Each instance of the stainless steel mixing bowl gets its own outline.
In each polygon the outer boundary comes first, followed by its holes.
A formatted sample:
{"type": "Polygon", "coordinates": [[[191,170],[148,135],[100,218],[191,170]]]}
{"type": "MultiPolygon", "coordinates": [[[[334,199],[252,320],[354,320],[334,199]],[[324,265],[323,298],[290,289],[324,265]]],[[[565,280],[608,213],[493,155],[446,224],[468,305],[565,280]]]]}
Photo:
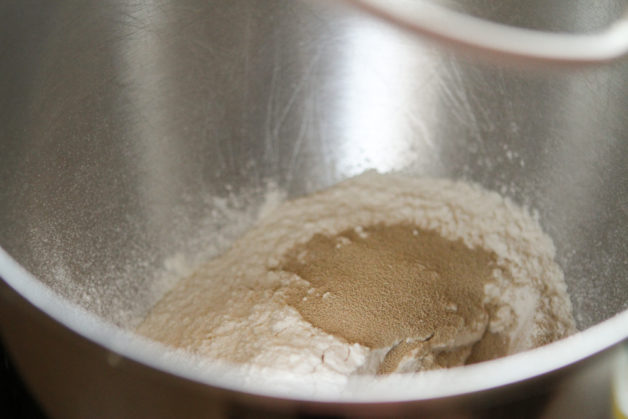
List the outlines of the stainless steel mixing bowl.
{"type": "MultiPolygon", "coordinates": [[[[10,1],[0,3],[0,275],[2,336],[26,381],[51,417],[245,416],[263,412],[277,416],[295,414],[480,416],[519,409],[528,414],[556,414],[570,408],[584,414],[593,401],[584,395],[567,404],[564,394],[589,394],[595,386],[606,386],[615,347],[628,336],[628,61],[597,67],[521,68],[450,51],[336,2],[270,0],[10,1]],[[554,240],[582,332],[569,339],[519,355],[445,373],[436,381],[426,376],[401,377],[385,386],[363,384],[362,393],[318,398],[285,390],[253,387],[235,380],[227,371],[200,370],[184,362],[169,362],[154,349],[118,327],[143,314],[154,300],[153,284],[166,278],[174,254],[197,259],[221,248],[247,228],[263,201],[265,184],[275,183],[292,198],[332,184],[368,169],[465,179],[497,191],[538,212],[540,222],[554,240]]],[[[472,15],[529,28],[559,31],[591,31],[616,19],[626,2],[475,0],[448,4],[472,15]]]]}

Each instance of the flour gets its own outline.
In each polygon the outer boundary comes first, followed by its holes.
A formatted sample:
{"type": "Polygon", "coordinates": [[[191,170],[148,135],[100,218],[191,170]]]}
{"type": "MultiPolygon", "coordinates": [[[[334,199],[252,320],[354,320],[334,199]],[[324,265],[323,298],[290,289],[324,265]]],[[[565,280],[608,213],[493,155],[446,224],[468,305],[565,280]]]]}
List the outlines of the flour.
{"type": "MultiPolygon", "coordinates": [[[[252,375],[265,374],[315,375],[325,382],[343,383],[351,375],[376,373],[396,346],[404,349],[393,364],[396,372],[411,372],[443,366],[453,366],[480,361],[498,344],[505,355],[532,348],[567,336],[575,329],[562,272],[554,260],[554,245],[533,217],[500,195],[466,183],[439,179],[418,179],[368,172],[316,194],[275,206],[266,206],[258,224],[233,245],[231,249],[181,281],[152,310],[137,330],[142,335],[209,359],[232,362],[252,375]],[[295,304],[289,304],[291,294],[296,288],[302,290],[304,299],[317,297],[312,283],[296,274],[282,269],[282,262],[291,250],[307,244],[316,235],[333,237],[346,230],[354,230],[359,237],[366,238],[374,225],[400,225],[414,226],[417,234],[421,231],[433,232],[448,240],[460,242],[470,249],[489,252],[493,257],[489,280],[484,282],[482,305],[487,314],[476,318],[482,328],[465,334],[462,328],[458,339],[447,339],[449,347],[417,345],[409,338],[384,348],[370,346],[324,330],[305,320],[295,304]]],[[[320,300],[334,298],[334,293],[320,293],[320,300]]],[[[453,312],[463,308],[448,302],[453,312]]]]}

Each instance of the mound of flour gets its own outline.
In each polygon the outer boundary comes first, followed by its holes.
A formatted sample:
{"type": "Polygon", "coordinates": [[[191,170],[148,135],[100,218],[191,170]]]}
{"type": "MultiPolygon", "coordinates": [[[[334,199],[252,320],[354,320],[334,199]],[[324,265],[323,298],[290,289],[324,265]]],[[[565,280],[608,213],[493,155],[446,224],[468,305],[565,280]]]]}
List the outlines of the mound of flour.
{"type": "Polygon", "coordinates": [[[253,374],[286,371],[293,375],[317,374],[328,380],[341,379],[354,374],[405,372],[460,365],[523,351],[564,337],[576,331],[562,271],[554,261],[554,245],[535,220],[524,210],[497,194],[467,183],[438,179],[418,179],[368,172],[316,194],[288,202],[267,213],[231,249],[179,283],[155,305],[136,331],[144,336],[210,359],[234,362],[253,374]],[[402,237],[404,249],[456,246],[457,256],[448,257],[442,249],[432,257],[405,262],[411,269],[399,270],[393,251],[397,237],[402,237]],[[346,273],[363,271],[360,255],[391,274],[366,272],[361,283],[356,278],[354,294],[346,273]],[[403,291],[395,290],[396,272],[407,272],[403,291]],[[335,260],[334,246],[354,258],[346,262],[335,260]],[[473,292],[455,292],[455,280],[466,287],[473,280],[473,292]],[[349,308],[345,314],[325,311],[327,307],[349,308]],[[425,311],[412,304],[424,297],[425,311]],[[483,260],[473,272],[469,260],[483,260]],[[382,252],[391,253],[393,259],[377,259],[382,252]],[[365,333],[355,334],[349,321],[357,321],[355,328],[365,333]],[[335,279],[335,272],[343,272],[343,283],[335,279]],[[418,275],[423,279],[419,286],[411,279],[418,275]],[[306,266],[325,267],[321,270],[306,270],[306,266]],[[335,327],[335,315],[345,327],[335,327]],[[447,285],[443,285],[446,270],[450,273],[447,285]],[[412,295],[402,305],[403,295],[412,295]],[[462,296],[470,294],[468,305],[462,296]],[[395,327],[396,319],[405,327],[395,327]],[[382,334],[382,327],[393,332],[382,334]]]}

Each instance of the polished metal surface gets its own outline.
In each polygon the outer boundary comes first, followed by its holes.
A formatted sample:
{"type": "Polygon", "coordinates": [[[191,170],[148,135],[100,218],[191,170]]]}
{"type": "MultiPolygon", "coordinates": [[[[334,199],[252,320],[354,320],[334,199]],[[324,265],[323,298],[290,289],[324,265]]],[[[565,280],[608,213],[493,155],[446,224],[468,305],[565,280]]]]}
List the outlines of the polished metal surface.
{"type": "MultiPolygon", "coordinates": [[[[98,343],[102,351],[112,350],[157,369],[217,387],[228,381],[169,369],[153,358],[142,358],[145,350],[97,321],[76,320],[76,310],[66,308],[65,299],[106,320],[122,326],[143,313],[154,299],[149,287],[162,273],[165,261],[177,253],[193,257],[223,246],[247,228],[262,202],[265,185],[274,183],[294,198],[370,169],[472,180],[538,212],[540,222],[555,241],[558,261],[564,269],[579,327],[586,331],[567,345],[549,347],[513,361],[509,374],[461,375],[463,384],[389,388],[382,397],[421,400],[443,397],[498,387],[561,368],[628,337],[628,82],[627,60],[602,67],[516,69],[444,49],[338,3],[326,1],[237,0],[231,1],[4,1],[0,7],[0,247],[0,274],[11,288],[64,325],[98,343]]],[[[456,9],[504,23],[544,30],[582,31],[603,27],[617,16],[625,2],[550,1],[536,2],[478,0],[453,4],[456,9]]],[[[2,330],[10,344],[13,330],[5,324],[2,330]]]]}
{"type": "Polygon", "coordinates": [[[414,33],[436,40],[445,41],[453,45],[471,50],[475,53],[492,54],[502,59],[515,58],[528,61],[545,61],[575,65],[601,63],[618,59],[628,53],[628,6],[610,25],[595,32],[574,34],[532,30],[498,23],[461,13],[428,0],[345,0],[368,13],[414,33]]]}

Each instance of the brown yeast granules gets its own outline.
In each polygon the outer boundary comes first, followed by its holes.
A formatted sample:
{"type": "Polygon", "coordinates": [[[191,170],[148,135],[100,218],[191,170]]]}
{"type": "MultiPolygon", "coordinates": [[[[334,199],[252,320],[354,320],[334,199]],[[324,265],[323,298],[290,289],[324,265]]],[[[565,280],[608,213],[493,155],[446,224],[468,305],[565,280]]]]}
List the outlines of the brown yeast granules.
{"type": "Polygon", "coordinates": [[[240,366],[247,379],[280,377],[297,384],[310,377],[313,385],[342,386],[350,375],[416,371],[462,365],[528,349],[565,337],[575,330],[562,270],[554,261],[554,244],[529,213],[498,194],[468,183],[439,179],[423,179],[369,172],[315,194],[284,203],[266,212],[258,225],[234,243],[232,248],[183,280],[154,307],[138,328],[140,334],[209,359],[227,361],[240,366]]]}
{"type": "MultiPolygon", "coordinates": [[[[489,314],[484,299],[484,285],[491,281],[496,258],[494,254],[481,249],[471,249],[459,240],[451,242],[434,232],[422,230],[411,224],[379,225],[346,230],[334,236],[314,235],[308,242],[291,249],[278,269],[296,274],[311,284],[309,289],[298,288],[290,294],[289,303],[299,311],[305,320],[327,332],[371,348],[391,347],[378,371],[382,373],[394,371],[402,358],[413,352],[424,352],[432,347],[444,347],[450,356],[453,352],[464,362],[471,352],[473,344],[481,339],[487,329],[489,314]]],[[[483,356],[489,359],[505,355],[506,347],[502,344],[485,349],[483,356]]]]}

